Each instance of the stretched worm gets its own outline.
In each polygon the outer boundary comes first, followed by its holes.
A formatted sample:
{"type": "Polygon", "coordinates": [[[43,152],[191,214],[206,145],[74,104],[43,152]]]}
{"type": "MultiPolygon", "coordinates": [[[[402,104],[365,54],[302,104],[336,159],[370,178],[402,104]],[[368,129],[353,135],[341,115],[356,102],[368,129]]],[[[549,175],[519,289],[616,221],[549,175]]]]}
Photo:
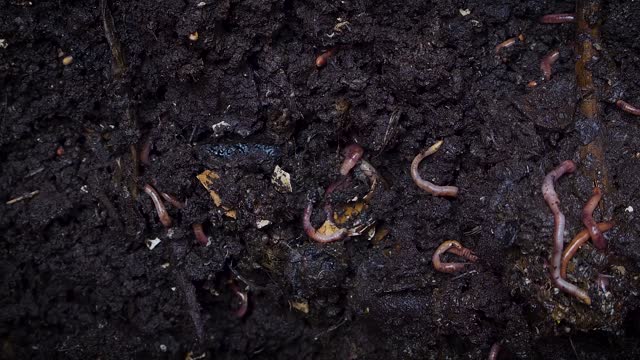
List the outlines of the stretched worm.
{"type": "Polygon", "coordinates": [[[498,53],[504,48],[507,48],[512,46],[516,44],[517,40],[517,38],[516,37],[512,37],[502,42],[495,47],[495,52],[498,53]]]}
{"type": "Polygon", "coordinates": [[[164,200],[168,202],[173,206],[178,209],[183,209],[185,206],[185,204],[172,195],[169,194],[164,192],[161,192],[160,194],[164,200]]]}
{"type": "Polygon", "coordinates": [[[155,189],[151,185],[147,184],[143,187],[145,192],[151,198],[157,211],[160,222],[166,227],[171,227],[172,223],[172,220],[165,207],[159,195],[155,189]]]}
{"type": "Polygon", "coordinates": [[[233,313],[239,318],[241,318],[245,316],[247,312],[248,308],[248,293],[244,291],[241,290],[235,283],[231,282],[230,287],[232,291],[240,300],[240,307],[233,313]]]}
{"type": "Polygon", "coordinates": [[[498,356],[501,350],[501,346],[500,343],[497,342],[492,345],[492,346],[489,353],[488,360],[497,360],[498,358],[498,356]]]}
{"type": "Polygon", "coordinates": [[[570,160],[566,160],[546,175],[542,187],[543,196],[554,216],[554,235],[553,250],[551,260],[551,264],[552,270],[551,275],[551,279],[555,286],[564,292],[577,298],[587,305],[591,305],[591,300],[587,292],[567,281],[561,277],[561,267],[563,247],[563,240],[565,225],[565,218],[559,207],[560,202],[557,194],[554,188],[554,182],[566,173],[571,173],[575,171],[576,167],[575,163],[570,160]]]}
{"type": "Polygon", "coordinates": [[[557,24],[575,22],[575,14],[573,13],[562,13],[558,14],[551,14],[545,15],[540,18],[540,23],[549,24],[557,24]]]}
{"type": "Polygon", "coordinates": [[[616,106],[622,110],[633,115],[640,116],[640,109],[636,107],[635,107],[628,103],[622,100],[617,100],[616,102],[616,106]]]}
{"type": "Polygon", "coordinates": [[[596,186],[593,190],[593,195],[587,202],[584,207],[582,213],[582,221],[589,233],[591,239],[595,247],[600,250],[604,250],[607,246],[607,242],[598,228],[596,222],[593,218],[593,212],[597,206],[602,196],[601,190],[596,186]]]}
{"type": "Polygon", "coordinates": [[[444,242],[437,248],[432,257],[432,263],[435,270],[440,272],[449,273],[454,273],[462,270],[466,264],[462,263],[446,263],[441,261],[440,256],[446,252],[450,252],[465,258],[474,263],[478,258],[471,250],[463,247],[458,241],[453,240],[449,240],[444,242]]]}
{"type": "MultiPolygon", "coordinates": [[[[341,228],[335,232],[327,235],[318,233],[311,223],[311,217],[313,209],[313,202],[309,201],[304,211],[303,222],[303,228],[308,236],[315,241],[321,243],[328,243],[338,241],[344,239],[348,233],[347,229],[341,228]]],[[[327,221],[332,222],[331,217],[327,215],[327,221]]]]}
{"type": "MultiPolygon", "coordinates": [[[[567,268],[570,261],[578,250],[587,242],[590,237],[590,235],[587,229],[584,229],[577,234],[562,254],[561,273],[562,278],[566,280],[567,272],[567,268]]],[[[597,224],[599,232],[603,233],[609,230],[614,226],[614,222],[603,222],[597,224]]]]}
{"type": "Polygon", "coordinates": [[[418,187],[428,192],[434,196],[453,197],[457,197],[458,192],[458,188],[454,186],[439,186],[421,178],[419,171],[419,166],[422,160],[436,152],[440,148],[444,141],[440,140],[430,147],[420,152],[413,160],[411,166],[411,176],[418,187]]]}
{"type": "Polygon", "coordinates": [[[209,242],[209,240],[205,233],[204,234],[203,225],[200,223],[195,223],[191,225],[196,239],[198,243],[206,247],[209,242]]]}
{"type": "Polygon", "coordinates": [[[315,66],[319,69],[324,67],[327,63],[329,58],[335,53],[335,49],[330,49],[325,52],[321,54],[316,58],[315,62],[315,66]]]}
{"type": "Polygon", "coordinates": [[[558,50],[554,50],[542,58],[541,62],[540,63],[540,68],[543,74],[545,80],[549,80],[551,78],[552,70],[552,66],[559,58],[560,54],[558,50]]]}
{"type": "Polygon", "coordinates": [[[341,165],[340,170],[340,174],[344,176],[348,174],[356,165],[362,157],[364,152],[363,148],[359,145],[355,144],[348,145],[343,151],[344,159],[341,165]]]}

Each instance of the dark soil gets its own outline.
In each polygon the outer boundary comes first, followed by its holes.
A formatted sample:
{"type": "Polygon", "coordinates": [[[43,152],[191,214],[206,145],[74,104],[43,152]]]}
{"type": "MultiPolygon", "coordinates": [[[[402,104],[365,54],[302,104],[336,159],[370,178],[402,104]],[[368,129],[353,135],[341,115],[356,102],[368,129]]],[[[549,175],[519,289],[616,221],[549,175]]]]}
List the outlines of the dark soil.
{"type": "MultiPolygon", "coordinates": [[[[0,233],[0,359],[88,359],[196,358],[219,359],[483,359],[496,341],[503,344],[502,358],[543,359],[640,359],[640,133],[640,120],[612,105],[619,97],[640,105],[640,2],[618,0],[605,3],[600,57],[594,65],[610,185],[595,219],[614,219],[617,225],[606,235],[610,245],[605,254],[586,244],[571,264],[569,280],[590,291],[594,304],[587,306],[553,288],[547,273],[554,219],[540,192],[543,175],[566,158],[578,162],[578,172],[561,178],[557,188],[567,220],[566,239],[583,229],[580,212],[594,185],[578,155],[585,130],[574,122],[577,99],[574,66],[575,25],[541,25],[537,20],[542,14],[574,11],[574,2],[534,1],[386,1],[206,0],[203,7],[195,0],[108,1],[116,44],[108,42],[99,1],[40,1],[6,0],[0,7],[0,233]],[[308,198],[321,199],[323,190],[339,177],[340,149],[354,141],[365,148],[364,156],[384,178],[358,220],[376,221],[375,229],[333,244],[314,243],[305,235],[300,221],[308,198]],[[481,258],[460,274],[436,273],[430,263],[433,251],[446,239],[457,239],[481,258]],[[441,151],[425,160],[420,172],[427,180],[460,187],[458,199],[432,197],[413,184],[408,168],[415,154],[443,138],[441,151]],[[185,209],[168,208],[175,226],[164,229],[149,198],[141,189],[147,182],[187,203],[185,209]],[[539,59],[557,47],[561,54],[550,81],[540,81],[539,59]],[[209,169],[220,175],[212,186],[223,202],[219,208],[195,176],[209,169]],[[271,179],[276,165],[291,175],[292,193],[274,185],[271,179]],[[249,310],[242,319],[234,314],[240,305],[233,287],[249,290],[249,310]],[[212,243],[204,248],[195,241],[191,226],[201,222],[212,243]],[[495,45],[521,33],[526,39],[496,56],[495,45]],[[336,51],[323,69],[314,67],[315,57],[330,48],[336,51]],[[136,152],[147,143],[152,144],[149,165],[140,163],[136,152]],[[593,281],[599,272],[612,276],[605,292],[593,281]],[[124,56],[120,65],[111,50],[119,42],[124,56]],[[162,241],[151,251],[145,243],[155,237],[162,241]],[[37,191],[32,196],[8,205],[11,199],[37,191]],[[537,88],[526,87],[529,80],[539,80],[537,88]],[[258,229],[261,219],[271,223],[258,229]]],[[[369,184],[355,171],[348,184],[330,196],[336,207],[368,192],[369,184]]],[[[323,217],[319,202],[312,220],[319,227],[323,217]]]]}

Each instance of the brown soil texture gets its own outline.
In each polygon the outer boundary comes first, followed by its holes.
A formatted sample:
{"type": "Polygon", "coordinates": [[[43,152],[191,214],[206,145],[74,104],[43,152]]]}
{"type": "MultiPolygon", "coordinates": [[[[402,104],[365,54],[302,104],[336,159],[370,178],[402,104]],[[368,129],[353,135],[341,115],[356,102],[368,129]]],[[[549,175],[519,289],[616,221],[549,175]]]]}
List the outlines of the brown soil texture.
{"type": "Polygon", "coordinates": [[[0,359],[187,359],[485,359],[493,343],[502,343],[501,359],[640,359],[640,119],[615,107],[617,98],[640,105],[640,2],[606,1],[601,12],[602,35],[592,62],[609,182],[595,220],[615,220],[606,253],[586,244],[570,263],[568,280],[589,291],[593,302],[590,307],[556,290],[548,277],[554,219],[540,192],[544,175],[566,158],[576,161],[578,170],[561,178],[556,187],[567,222],[565,241],[584,228],[580,212],[595,185],[578,150],[594,130],[576,120],[575,24],[543,25],[538,20],[543,14],[575,12],[575,2],[535,0],[483,1],[361,1],[238,0],[44,1],[4,0],[0,14],[0,359]],[[337,216],[370,191],[368,174],[358,165],[328,197],[323,190],[338,179],[343,147],[355,142],[363,146],[365,160],[378,170],[379,180],[361,212],[350,217],[344,227],[374,223],[359,234],[327,245],[312,241],[303,231],[302,218],[308,200],[315,201],[312,225],[319,227],[323,220],[322,201],[333,204],[337,216]],[[480,258],[455,275],[435,272],[430,257],[441,242],[455,238],[480,258]],[[434,197],[417,187],[409,174],[413,156],[439,140],[445,140],[441,150],[424,160],[419,170],[425,180],[461,188],[457,199],[434,197]],[[174,226],[162,226],[150,198],[142,189],[146,183],[185,202],[182,208],[166,205],[174,226]],[[550,80],[541,80],[540,59],[556,48],[561,52],[550,80]],[[276,166],[290,174],[291,191],[271,181],[276,166]],[[191,225],[200,223],[211,242],[207,247],[197,243],[191,225]],[[209,169],[218,175],[207,190],[196,176],[209,169]],[[495,45],[521,34],[525,37],[496,54],[495,45]],[[238,290],[248,292],[248,311],[241,317],[238,290]],[[316,56],[331,49],[326,66],[316,69],[316,56]],[[596,284],[598,274],[609,275],[607,287],[596,284]],[[138,155],[150,146],[148,162],[138,155]],[[215,204],[208,190],[214,190],[221,203],[215,204]],[[162,241],[150,251],[149,239],[162,241]]]}

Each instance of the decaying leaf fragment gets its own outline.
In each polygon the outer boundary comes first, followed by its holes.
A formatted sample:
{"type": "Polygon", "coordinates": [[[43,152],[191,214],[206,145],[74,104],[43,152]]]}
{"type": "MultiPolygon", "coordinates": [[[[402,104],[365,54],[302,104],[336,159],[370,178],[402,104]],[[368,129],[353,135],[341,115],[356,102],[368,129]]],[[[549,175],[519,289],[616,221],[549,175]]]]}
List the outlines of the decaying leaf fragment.
{"type": "Polygon", "coordinates": [[[222,200],[220,196],[213,188],[214,181],[220,179],[220,177],[215,171],[211,170],[206,170],[201,173],[197,175],[197,178],[209,193],[215,205],[225,210],[225,215],[230,218],[237,219],[237,212],[236,210],[223,205],[222,204],[222,200]]]}

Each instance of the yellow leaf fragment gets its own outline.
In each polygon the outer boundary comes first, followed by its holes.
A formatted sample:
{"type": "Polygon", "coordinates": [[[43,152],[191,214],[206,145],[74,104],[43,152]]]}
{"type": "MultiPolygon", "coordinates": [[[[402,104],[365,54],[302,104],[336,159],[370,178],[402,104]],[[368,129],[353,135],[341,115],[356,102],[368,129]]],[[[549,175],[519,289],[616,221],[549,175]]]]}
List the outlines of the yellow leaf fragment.
{"type": "Polygon", "coordinates": [[[203,186],[209,193],[215,205],[225,210],[225,216],[235,219],[237,219],[237,212],[236,210],[222,205],[222,200],[219,194],[214,190],[212,188],[214,180],[219,180],[220,176],[216,172],[212,170],[206,170],[196,176],[199,181],[203,186]]]}
{"type": "Polygon", "coordinates": [[[326,220],[323,224],[317,231],[319,233],[323,235],[330,235],[340,230],[335,224],[328,220],[326,220]]]}
{"type": "Polygon", "coordinates": [[[290,299],[289,303],[291,307],[306,314],[309,312],[309,306],[307,300],[303,299],[299,301],[291,301],[290,299]]]}

